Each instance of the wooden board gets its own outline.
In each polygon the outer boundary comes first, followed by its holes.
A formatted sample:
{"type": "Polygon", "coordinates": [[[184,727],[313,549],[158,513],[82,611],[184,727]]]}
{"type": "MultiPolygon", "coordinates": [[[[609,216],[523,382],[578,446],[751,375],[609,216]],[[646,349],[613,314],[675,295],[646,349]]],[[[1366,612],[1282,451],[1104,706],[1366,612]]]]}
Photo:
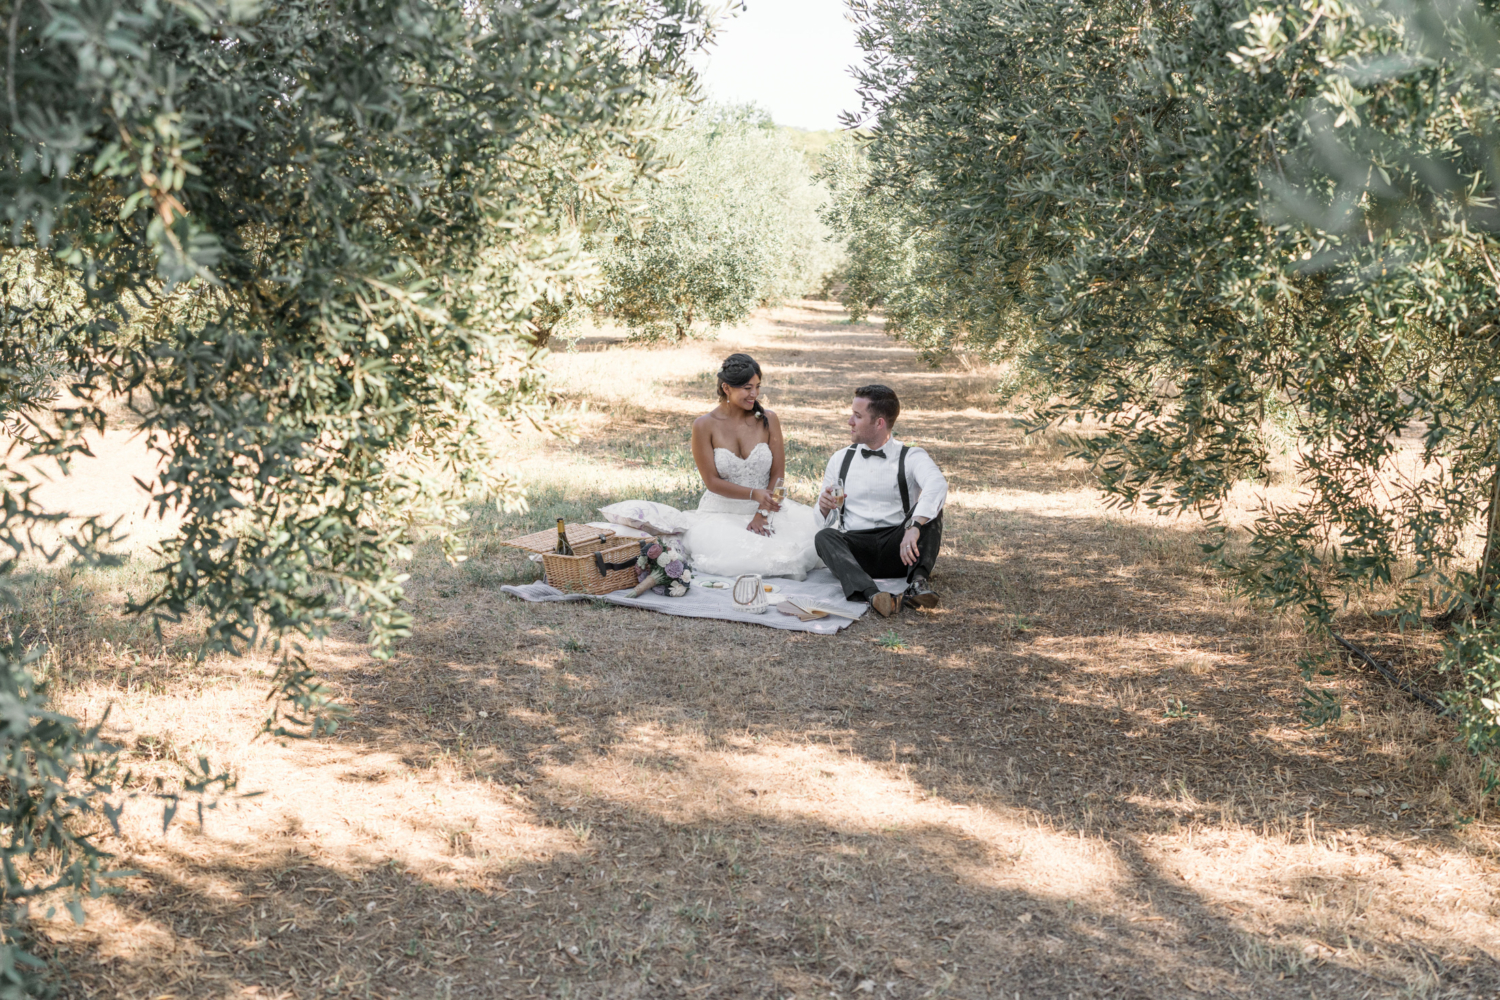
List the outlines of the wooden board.
{"type": "Polygon", "coordinates": [[[786,598],[774,606],[782,613],[797,617],[802,621],[810,621],[829,616],[828,612],[821,609],[809,610],[805,609],[790,598],[786,598]]]}
{"type": "MultiPolygon", "coordinates": [[[[861,616],[853,613],[821,606],[806,600],[802,603],[797,603],[789,598],[782,600],[781,605],[789,605],[797,610],[802,621],[833,615],[832,616],[856,620],[861,616]]],[[[786,611],[790,614],[794,612],[786,611]]]]}

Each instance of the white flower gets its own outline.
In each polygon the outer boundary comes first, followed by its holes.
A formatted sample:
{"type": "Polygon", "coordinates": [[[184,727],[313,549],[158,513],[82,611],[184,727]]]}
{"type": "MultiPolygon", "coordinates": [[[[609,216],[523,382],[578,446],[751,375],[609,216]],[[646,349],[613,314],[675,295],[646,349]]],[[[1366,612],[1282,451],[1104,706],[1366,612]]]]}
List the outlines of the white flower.
{"type": "Polygon", "coordinates": [[[689,583],[692,579],[692,574],[691,570],[685,569],[681,577],[682,583],[689,583]]]}
{"type": "Polygon", "coordinates": [[[668,595],[674,597],[682,597],[687,591],[687,586],[679,581],[675,581],[668,587],[668,595]]]}

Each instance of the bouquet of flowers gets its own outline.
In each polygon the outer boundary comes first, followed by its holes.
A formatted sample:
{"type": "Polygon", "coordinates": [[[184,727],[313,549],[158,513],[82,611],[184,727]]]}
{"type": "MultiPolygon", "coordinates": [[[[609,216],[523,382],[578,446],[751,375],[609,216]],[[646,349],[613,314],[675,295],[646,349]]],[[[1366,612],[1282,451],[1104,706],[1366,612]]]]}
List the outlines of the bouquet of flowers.
{"type": "Polygon", "coordinates": [[[639,583],[629,596],[638,597],[648,589],[663,588],[667,596],[678,597],[686,594],[692,578],[691,570],[687,566],[685,555],[679,550],[665,546],[654,539],[644,539],[641,544],[641,552],[637,562],[637,572],[639,583]]]}

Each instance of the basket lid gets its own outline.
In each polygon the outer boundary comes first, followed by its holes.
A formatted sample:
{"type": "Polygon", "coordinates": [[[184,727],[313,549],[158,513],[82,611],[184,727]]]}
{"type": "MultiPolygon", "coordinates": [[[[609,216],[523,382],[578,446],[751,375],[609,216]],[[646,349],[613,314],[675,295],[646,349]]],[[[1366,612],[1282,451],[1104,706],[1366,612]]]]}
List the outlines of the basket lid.
{"type": "MultiPolygon", "coordinates": [[[[543,554],[554,553],[557,542],[557,533],[555,527],[505,541],[501,544],[543,554]]],[[[565,525],[565,533],[570,545],[578,545],[603,538],[609,538],[615,535],[614,530],[570,523],[565,525]]]]}

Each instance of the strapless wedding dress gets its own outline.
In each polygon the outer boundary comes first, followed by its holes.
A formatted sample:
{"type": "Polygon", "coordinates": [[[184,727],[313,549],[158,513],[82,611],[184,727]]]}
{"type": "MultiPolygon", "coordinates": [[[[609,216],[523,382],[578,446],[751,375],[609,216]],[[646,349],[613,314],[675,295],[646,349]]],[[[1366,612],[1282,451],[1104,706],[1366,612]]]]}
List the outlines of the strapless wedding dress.
{"type": "MultiPolygon", "coordinates": [[[[694,572],[729,577],[750,573],[801,580],[812,570],[823,565],[815,551],[814,536],[823,526],[815,508],[787,500],[782,501],[781,510],[771,515],[769,523],[774,532],[769,538],[746,529],[758,509],[757,501],[732,499],[705,491],[696,511],[682,511],[687,528],[681,539],[694,572]]],[[[768,487],[773,455],[768,444],[760,443],[743,459],[726,448],[714,448],[715,468],[721,477],[736,485],[760,490],[768,487]]]]}

